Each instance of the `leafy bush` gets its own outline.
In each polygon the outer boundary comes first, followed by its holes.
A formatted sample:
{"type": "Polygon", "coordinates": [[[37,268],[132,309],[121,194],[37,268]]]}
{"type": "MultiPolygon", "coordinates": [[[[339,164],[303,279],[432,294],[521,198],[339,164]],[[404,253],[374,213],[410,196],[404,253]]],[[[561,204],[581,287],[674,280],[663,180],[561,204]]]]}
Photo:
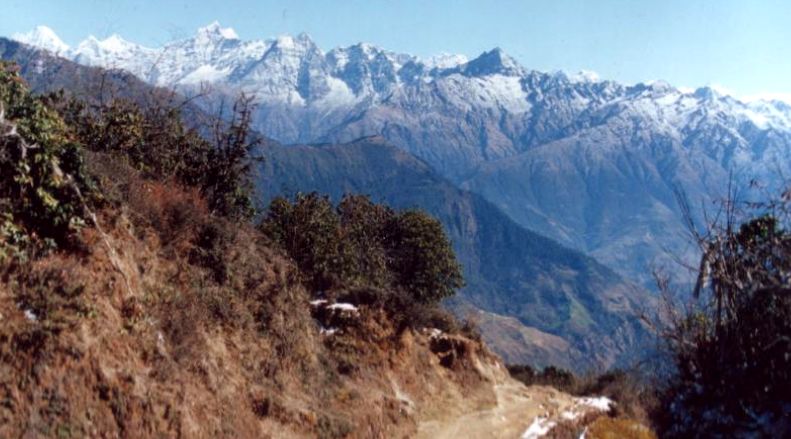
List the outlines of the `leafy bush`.
{"type": "Polygon", "coordinates": [[[84,199],[89,193],[91,185],[83,168],[83,161],[80,146],[70,141],[65,124],[62,119],[39,99],[32,96],[13,65],[0,62],[0,233],[4,239],[0,245],[0,259],[23,252],[23,247],[35,243],[49,247],[70,243],[75,231],[85,223],[84,199]]]}
{"type": "Polygon", "coordinates": [[[578,385],[578,378],[570,371],[552,366],[548,366],[542,370],[537,370],[528,365],[508,365],[507,368],[511,376],[527,385],[543,385],[555,387],[556,389],[570,393],[577,393],[578,385]]]}
{"type": "Polygon", "coordinates": [[[251,171],[253,162],[260,159],[253,157],[253,152],[262,140],[251,131],[252,99],[241,96],[234,105],[229,121],[222,121],[223,113],[214,120],[210,135],[203,136],[198,130],[187,127],[182,119],[182,107],[160,97],[143,107],[130,100],[115,98],[99,104],[91,104],[59,93],[48,96],[49,100],[67,122],[76,138],[92,151],[122,154],[134,168],[143,173],[143,177],[161,180],[175,178],[179,183],[200,189],[212,212],[228,217],[246,219],[253,216],[251,171]]]}
{"type": "MultiPolygon", "coordinates": [[[[781,227],[781,217],[760,215],[739,225],[732,211],[724,225],[712,224],[707,235],[699,237],[703,252],[699,278],[693,293],[695,299],[683,313],[669,305],[668,324],[663,333],[675,369],[662,391],[662,407],[668,408],[659,413],[659,421],[665,437],[737,436],[751,434],[786,438],[791,432],[788,414],[791,406],[791,289],[787,284],[791,275],[791,235],[781,227]]],[[[775,213],[786,213],[789,200],[772,206],[775,213]]],[[[667,281],[659,284],[668,296],[667,281]]]]}
{"type": "Polygon", "coordinates": [[[393,256],[393,270],[397,277],[397,283],[411,293],[416,300],[423,303],[434,302],[453,295],[456,289],[463,287],[461,270],[449,241],[439,221],[422,211],[410,210],[398,214],[390,223],[388,241],[393,256]]]}
{"type": "Polygon", "coordinates": [[[260,226],[261,230],[281,246],[297,264],[302,272],[309,287],[315,291],[323,291],[331,288],[339,282],[339,275],[344,271],[340,249],[340,221],[330,200],[315,193],[299,195],[293,204],[284,198],[276,198],[270,204],[267,216],[260,226]]]}
{"type": "Polygon", "coordinates": [[[328,198],[313,193],[298,195],[293,203],[284,198],[277,198],[270,204],[268,212],[261,224],[260,229],[281,246],[295,261],[305,275],[307,284],[315,291],[363,286],[401,290],[407,293],[410,301],[425,304],[435,303],[451,295],[463,285],[461,270],[441,224],[426,213],[413,210],[396,212],[385,206],[374,204],[365,196],[346,195],[335,208],[328,198]]]}

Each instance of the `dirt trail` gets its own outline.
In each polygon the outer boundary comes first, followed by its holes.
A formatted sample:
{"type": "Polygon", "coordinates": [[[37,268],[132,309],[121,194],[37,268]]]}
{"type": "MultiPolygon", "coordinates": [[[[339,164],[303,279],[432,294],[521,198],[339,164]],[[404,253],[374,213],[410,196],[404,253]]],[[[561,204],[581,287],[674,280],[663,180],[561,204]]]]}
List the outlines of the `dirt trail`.
{"type": "Polygon", "coordinates": [[[538,386],[527,387],[512,379],[506,379],[493,385],[498,402],[490,408],[465,414],[451,419],[439,419],[427,420],[420,423],[417,438],[454,438],[520,438],[538,416],[556,422],[564,411],[571,410],[575,404],[572,397],[551,388],[538,386]]]}

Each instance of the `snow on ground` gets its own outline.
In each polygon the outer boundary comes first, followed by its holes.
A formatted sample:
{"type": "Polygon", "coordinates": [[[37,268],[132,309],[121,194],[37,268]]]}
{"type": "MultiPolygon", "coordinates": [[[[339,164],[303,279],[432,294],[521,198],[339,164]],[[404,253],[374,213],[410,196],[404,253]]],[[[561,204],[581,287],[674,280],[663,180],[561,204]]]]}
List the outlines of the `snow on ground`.
{"type": "Polygon", "coordinates": [[[523,434],[521,437],[523,439],[537,439],[542,437],[548,433],[557,423],[550,421],[546,418],[542,417],[536,417],[533,422],[523,434]]]}
{"type": "Polygon", "coordinates": [[[335,303],[331,305],[326,308],[333,310],[345,311],[354,312],[358,312],[358,308],[354,305],[350,303],[335,303]]]}
{"type": "Polygon", "coordinates": [[[320,334],[323,335],[329,336],[333,335],[338,332],[338,328],[330,327],[331,328],[320,327],[320,334]]]}
{"type": "Polygon", "coordinates": [[[430,338],[436,338],[442,335],[443,333],[444,332],[439,329],[435,328],[432,328],[428,329],[427,327],[426,331],[428,332],[430,338]]]}
{"type": "Polygon", "coordinates": [[[28,320],[33,321],[37,321],[37,316],[32,310],[26,309],[25,308],[24,313],[25,316],[28,320]]]}
{"type": "Polygon", "coordinates": [[[205,82],[210,83],[218,82],[226,78],[230,74],[231,70],[230,68],[219,69],[210,65],[206,64],[199,67],[190,73],[181,80],[181,84],[197,84],[205,82]]]}
{"type": "Polygon", "coordinates": [[[604,411],[609,411],[614,402],[610,399],[606,397],[585,397],[576,399],[576,402],[580,405],[589,407],[597,410],[604,411]]]}
{"type": "MultiPolygon", "coordinates": [[[[572,399],[572,408],[562,411],[560,415],[561,420],[572,421],[588,413],[597,411],[604,412],[608,412],[614,403],[612,400],[606,397],[583,397],[572,399]]],[[[521,439],[537,439],[545,436],[557,423],[545,417],[539,416],[534,419],[533,422],[523,434],[521,439]]],[[[584,439],[585,435],[584,431],[580,439],[584,439]]]]}
{"type": "Polygon", "coordinates": [[[349,106],[354,104],[360,100],[343,80],[331,76],[327,76],[327,84],[329,88],[329,92],[319,100],[318,100],[316,104],[331,109],[341,106],[349,106]]]}

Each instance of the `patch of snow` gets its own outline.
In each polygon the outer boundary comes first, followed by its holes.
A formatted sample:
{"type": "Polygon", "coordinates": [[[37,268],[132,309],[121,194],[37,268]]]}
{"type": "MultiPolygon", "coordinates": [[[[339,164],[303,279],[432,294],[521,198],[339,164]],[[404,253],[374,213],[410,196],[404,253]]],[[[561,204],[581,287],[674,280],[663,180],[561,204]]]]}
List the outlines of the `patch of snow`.
{"type": "Polygon", "coordinates": [[[122,39],[118,34],[114,34],[100,41],[99,40],[99,45],[104,49],[111,52],[119,52],[127,49],[130,45],[132,44],[122,39]]]}
{"type": "Polygon", "coordinates": [[[335,303],[327,307],[329,308],[327,309],[336,310],[354,312],[358,312],[358,308],[354,305],[350,303],[335,303]]]}
{"type": "Polygon", "coordinates": [[[38,316],[31,310],[29,309],[25,309],[24,312],[25,317],[29,320],[32,321],[36,321],[38,320],[38,316]]]}
{"type": "Polygon", "coordinates": [[[580,413],[578,412],[568,411],[564,411],[561,415],[561,417],[567,420],[573,420],[579,417],[580,413]]]}
{"type": "Polygon", "coordinates": [[[754,124],[759,128],[764,129],[769,126],[769,120],[765,114],[762,114],[756,111],[750,110],[746,110],[743,114],[754,124]]]}
{"type": "Polygon", "coordinates": [[[315,299],[317,300],[310,301],[310,305],[315,307],[323,305],[327,303],[328,301],[325,299],[315,299]]]}
{"type": "Polygon", "coordinates": [[[190,73],[180,81],[183,84],[197,84],[205,82],[217,82],[224,79],[229,75],[231,70],[230,68],[218,69],[217,67],[210,65],[202,65],[190,73]]]}
{"type": "Polygon", "coordinates": [[[390,379],[393,391],[397,399],[409,407],[414,407],[414,403],[412,399],[405,393],[401,389],[398,385],[396,381],[391,377],[390,379]]]}
{"type": "Polygon", "coordinates": [[[331,336],[338,332],[338,328],[334,328],[332,327],[330,328],[320,327],[320,334],[322,335],[331,336]]]}
{"type": "Polygon", "coordinates": [[[276,38],[275,43],[278,47],[285,50],[290,49],[295,49],[297,45],[296,45],[294,37],[290,35],[281,35],[276,38]]]}
{"type": "Polygon", "coordinates": [[[443,331],[439,330],[441,329],[434,328],[430,328],[429,330],[428,328],[429,337],[432,338],[436,338],[443,334],[443,331]]]}
{"type": "Polygon", "coordinates": [[[467,63],[469,60],[467,56],[462,54],[451,54],[444,53],[430,57],[422,63],[429,69],[437,68],[438,69],[447,69],[456,67],[467,63]]]}
{"type": "Polygon", "coordinates": [[[550,421],[546,418],[542,417],[537,417],[523,434],[521,437],[523,439],[537,439],[542,437],[548,433],[557,423],[550,421]]]}
{"type": "Polygon", "coordinates": [[[332,76],[327,76],[327,84],[329,88],[329,92],[319,100],[316,103],[317,105],[331,107],[345,106],[353,104],[359,100],[354,93],[344,81],[332,76]]]}
{"type": "Polygon", "coordinates": [[[582,398],[577,398],[576,401],[579,405],[587,406],[599,410],[604,411],[608,411],[614,403],[612,400],[606,397],[584,397],[582,398]]]}
{"type": "Polygon", "coordinates": [[[469,77],[459,74],[454,74],[442,79],[440,85],[454,105],[465,111],[472,111],[476,109],[504,109],[513,113],[518,114],[527,112],[532,106],[527,99],[527,95],[522,86],[520,77],[500,74],[495,74],[478,77],[469,77]]]}

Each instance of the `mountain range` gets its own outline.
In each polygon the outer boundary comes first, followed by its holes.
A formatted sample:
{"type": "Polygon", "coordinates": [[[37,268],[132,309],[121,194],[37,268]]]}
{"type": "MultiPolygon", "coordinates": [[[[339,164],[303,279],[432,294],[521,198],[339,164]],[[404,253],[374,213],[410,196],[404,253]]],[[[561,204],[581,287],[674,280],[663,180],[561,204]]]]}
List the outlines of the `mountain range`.
{"type": "Polygon", "coordinates": [[[176,88],[187,94],[211,88],[213,98],[202,101],[208,110],[221,97],[243,92],[257,97],[256,129],[283,143],[346,142],[369,135],[381,135],[397,146],[424,160],[454,184],[484,196],[520,224],[589,254],[626,276],[651,288],[651,268],[671,265],[676,258],[695,258],[695,249],[688,243],[677,194],[687,196],[700,223],[703,209],[723,197],[730,178],[741,184],[755,179],[771,190],[780,186],[791,161],[791,105],[777,101],[744,102],[708,87],[683,91],[661,81],[626,85],[587,74],[546,73],[527,69],[497,48],[470,60],[461,55],[447,55],[426,59],[393,52],[365,43],[323,52],[306,34],[242,42],[234,31],[215,22],[197,31],[196,35],[155,48],[142,47],[115,35],[101,40],[91,37],[71,49],[45,26],[14,38],[85,65],[124,69],[152,84],[176,88]]]}
{"type": "Polygon", "coordinates": [[[661,81],[626,85],[587,74],[546,73],[527,69],[498,48],[471,59],[461,55],[445,55],[427,59],[396,53],[363,43],[324,52],[306,34],[243,42],[232,29],[212,23],[190,37],[155,48],[139,46],[116,35],[101,40],[91,37],[71,49],[45,26],[14,38],[44,52],[22,57],[28,75],[52,89],[47,79],[65,65],[50,53],[82,65],[128,72],[148,83],[200,98],[193,101],[207,112],[240,92],[256,96],[255,128],[278,142],[269,146],[257,182],[265,200],[278,193],[316,190],[337,197],[348,191],[371,194],[375,199],[402,207],[422,206],[444,221],[464,266],[470,284],[454,307],[460,312],[476,312],[489,343],[508,360],[569,366],[586,357],[600,364],[615,364],[645,335],[637,322],[642,306],[652,301],[642,288],[631,286],[621,276],[651,289],[654,266],[679,271],[676,260],[696,258],[696,248],[689,243],[678,198],[685,196],[699,225],[704,221],[703,211],[725,195],[729,182],[759,181],[762,189],[780,188],[791,159],[791,107],[780,101],[743,102],[708,87],[683,91],[661,81]]]}
{"type": "MultiPolygon", "coordinates": [[[[327,194],[337,200],[343,193],[366,193],[377,201],[401,208],[424,208],[440,219],[448,232],[462,265],[467,285],[456,298],[446,304],[460,316],[477,322],[487,343],[508,362],[528,364],[538,367],[553,365],[578,371],[627,364],[638,357],[648,334],[639,319],[652,300],[645,290],[631,285],[615,273],[588,257],[519,226],[482,197],[459,188],[433,170],[427,163],[396,147],[378,135],[343,144],[283,145],[268,140],[259,152],[265,159],[255,171],[259,204],[264,205],[276,196],[313,191],[327,194]]],[[[23,76],[34,91],[43,94],[63,90],[95,103],[108,96],[124,97],[145,106],[172,99],[169,91],[147,85],[128,72],[83,66],[27,45],[0,38],[0,58],[18,63],[23,76]]],[[[189,102],[179,105],[186,119],[206,120],[207,115],[189,102]]]]}

